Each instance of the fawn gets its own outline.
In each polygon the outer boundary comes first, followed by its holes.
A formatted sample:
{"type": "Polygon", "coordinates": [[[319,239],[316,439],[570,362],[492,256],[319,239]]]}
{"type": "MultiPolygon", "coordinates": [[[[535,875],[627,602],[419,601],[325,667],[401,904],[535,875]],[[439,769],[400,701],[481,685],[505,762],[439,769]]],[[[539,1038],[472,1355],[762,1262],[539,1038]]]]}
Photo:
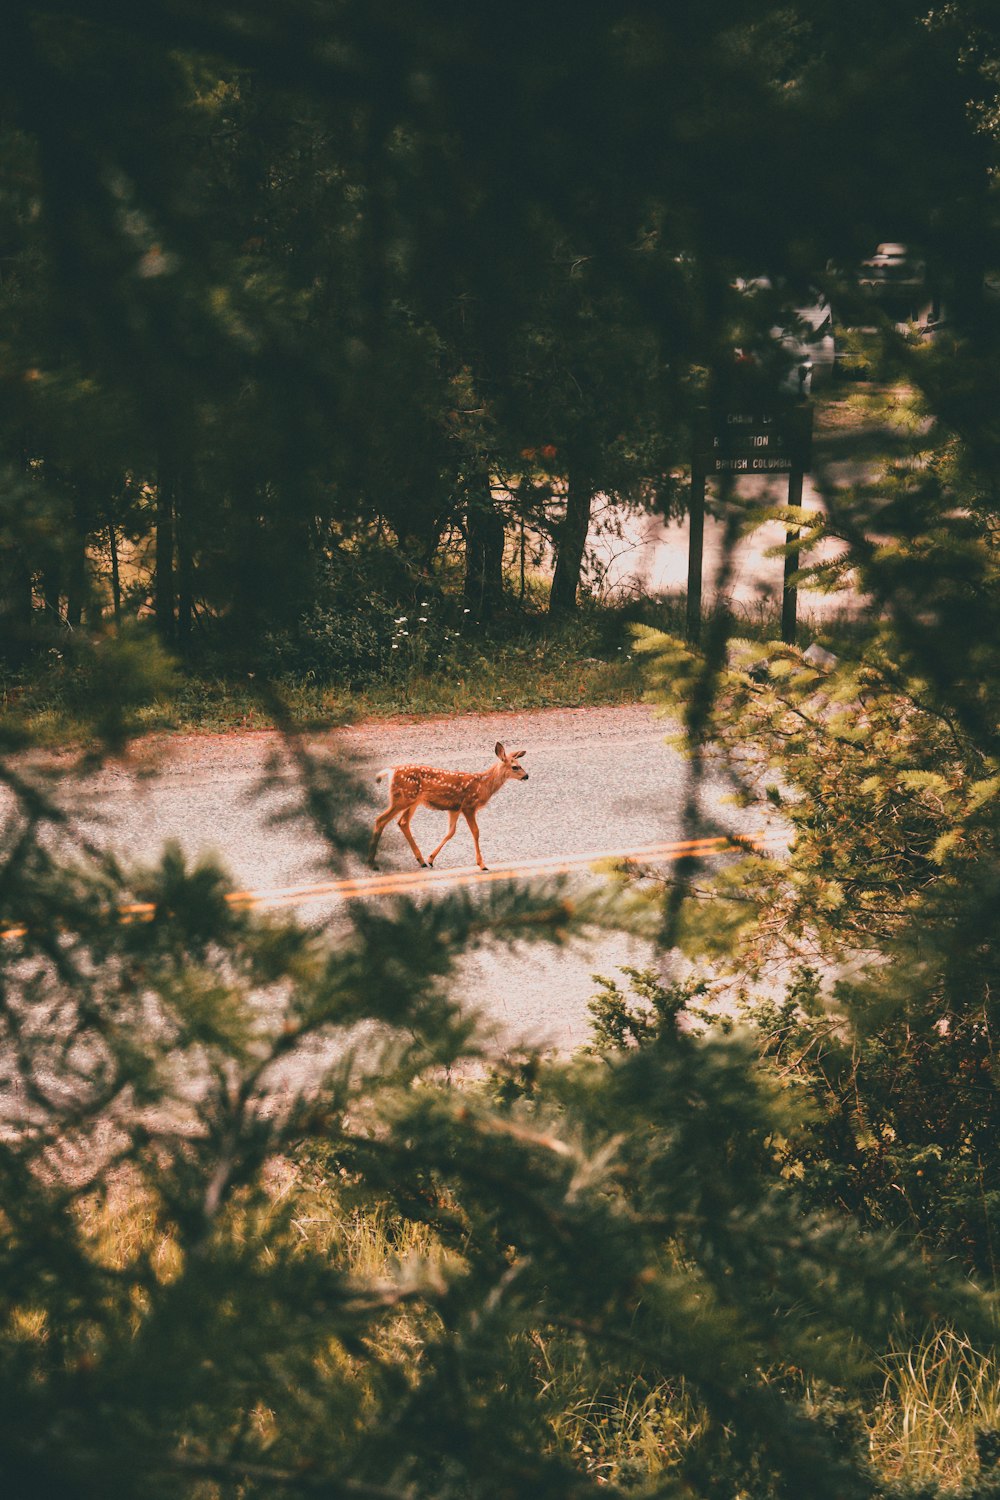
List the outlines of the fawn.
{"type": "Polygon", "coordinates": [[[464,815],[473,837],[477,863],[480,870],[486,871],[480,848],[476,814],[509,779],[527,781],[529,775],[518,762],[526,752],[521,750],[508,755],[502,743],[495,744],[496,763],[482,773],[451,772],[422,765],[406,765],[388,768],[377,773],[376,782],[389,777],[390,803],[376,819],[368,855],[369,864],[373,867],[380,838],[386,826],[395,817],[420,866],[431,867],[444,845],[454,835],[459,815],[464,815]],[[410,823],[414,811],[421,805],[449,812],[449,825],[444,837],[426,861],[411,834],[410,823]]]}

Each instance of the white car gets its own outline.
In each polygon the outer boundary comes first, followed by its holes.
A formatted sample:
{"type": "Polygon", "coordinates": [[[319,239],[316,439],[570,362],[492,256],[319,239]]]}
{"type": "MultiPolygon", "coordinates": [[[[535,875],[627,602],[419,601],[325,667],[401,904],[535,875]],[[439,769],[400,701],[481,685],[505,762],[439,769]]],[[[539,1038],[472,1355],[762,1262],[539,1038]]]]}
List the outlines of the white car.
{"type": "Polygon", "coordinates": [[[883,242],[878,245],[874,255],[862,263],[858,279],[859,286],[878,297],[896,291],[907,291],[923,289],[926,278],[926,267],[922,260],[912,255],[907,245],[899,242],[883,242]]]}
{"type": "Polygon", "coordinates": [[[795,322],[785,327],[775,325],[770,332],[792,358],[793,363],[783,383],[785,387],[800,395],[806,395],[814,388],[832,380],[835,368],[836,349],[831,308],[825,297],[817,293],[815,301],[793,309],[795,322]]]}
{"type": "Polygon", "coordinates": [[[925,261],[902,242],[883,242],[878,245],[874,255],[862,263],[856,279],[859,289],[901,328],[914,324],[931,331],[941,320],[939,297],[929,285],[925,261]]]}
{"type": "MultiPolygon", "coordinates": [[[[808,299],[801,304],[790,306],[780,322],[773,323],[769,331],[770,337],[791,361],[781,383],[784,389],[801,396],[809,395],[813,388],[833,379],[836,351],[832,312],[828,301],[822,293],[811,289],[808,299]]],[[[768,278],[759,277],[736,282],[738,289],[748,295],[771,294],[775,286],[768,278]]],[[[740,357],[755,360],[754,355],[740,351],[740,357]]]]}

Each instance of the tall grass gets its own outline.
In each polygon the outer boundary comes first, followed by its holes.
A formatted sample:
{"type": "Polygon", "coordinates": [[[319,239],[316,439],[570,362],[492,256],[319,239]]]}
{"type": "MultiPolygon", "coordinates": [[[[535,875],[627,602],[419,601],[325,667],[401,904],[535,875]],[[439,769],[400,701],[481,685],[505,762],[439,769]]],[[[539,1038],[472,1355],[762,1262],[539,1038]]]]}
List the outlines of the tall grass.
{"type": "MultiPolygon", "coordinates": [[[[518,1338],[520,1381],[525,1392],[533,1392],[551,1432],[552,1447],[601,1482],[626,1486],[668,1475],[703,1434],[703,1417],[680,1383],[646,1378],[641,1370],[605,1369],[585,1342],[572,1334],[535,1329],[518,1338]]],[[[936,1329],[911,1343],[904,1336],[879,1360],[878,1373],[860,1405],[874,1469],[886,1484],[959,1490],[980,1473],[979,1435],[1000,1432],[1000,1372],[994,1350],[975,1350],[968,1339],[948,1329],[936,1329]]],[[[443,1277],[460,1269],[460,1260],[445,1251],[432,1232],[385,1209],[353,1205],[315,1163],[279,1161],[268,1170],[269,1202],[263,1217],[242,1215],[238,1203],[229,1212],[228,1231],[237,1243],[260,1246],[263,1255],[272,1234],[288,1234],[309,1253],[328,1256],[357,1277],[379,1281],[411,1266],[423,1276],[436,1266],[443,1277]]],[[[149,1196],[125,1173],[110,1194],[81,1205],[79,1226],[100,1263],[119,1271],[143,1258],[159,1281],[171,1281],[182,1269],[182,1255],[149,1196]]],[[[436,1336],[436,1314],[418,1303],[402,1306],[382,1323],[374,1337],[377,1355],[406,1369],[418,1365],[427,1338],[436,1336]]],[[[15,1311],[7,1332],[21,1343],[47,1339],[45,1314],[27,1306],[15,1311]]],[[[367,1399],[365,1366],[332,1346],[320,1359],[352,1369],[359,1403],[367,1399]]],[[[248,1416],[264,1434],[280,1419],[262,1407],[248,1416]]],[[[140,1296],[132,1316],[143,1316],[140,1296]]]]}
{"type": "Polygon", "coordinates": [[[626,1485],[668,1472],[697,1438],[703,1422],[682,1388],[667,1382],[652,1383],[637,1374],[623,1380],[596,1377],[593,1360],[585,1357],[581,1346],[564,1337],[543,1340],[537,1333],[532,1340],[537,1351],[534,1374],[539,1400],[546,1411],[555,1447],[568,1455],[579,1468],[607,1484],[626,1485]]]}
{"type": "Polygon", "coordinates": [[[946,1328],[928,1334],[915,1345],[890,1351],[882,1360],[883,1383],[866,1413],[872,1454],[876,1467],[888,1479],[916,1484],[934,1483],[957,1488],[978,1472],[977,1435],[1000,1430],[1000,1372],[995,1351],[977,1351],[967,1339],[946,1328]]]}
{"type": "MultiPolygon", "coordinates": [[[[878,1361],[878,1376],[861,1408],[873,1469],[885,1483],[919,1490],[932,1487],[944,1492],[964,1490],[981,1473],[980,1442],[984,1435],[1000,1434],[1000,1371],[995,1350],[980,1351],[951,1329],[932,1330],[911,1345],[902,1341],[878,1361]]],[[[545,1371],[539,1390],[549,1409],[554,1439],[585,1469],[611,1483],[624,1483],[669,1470],[701,1433],[699,1411],[682,1388],[663,1381],[652,1385],[638,1377],[616,1388],[610,1381],[598,1386],[585,1359],[574,1360],[565,1340],[543,1345],[545,1371]]]]}

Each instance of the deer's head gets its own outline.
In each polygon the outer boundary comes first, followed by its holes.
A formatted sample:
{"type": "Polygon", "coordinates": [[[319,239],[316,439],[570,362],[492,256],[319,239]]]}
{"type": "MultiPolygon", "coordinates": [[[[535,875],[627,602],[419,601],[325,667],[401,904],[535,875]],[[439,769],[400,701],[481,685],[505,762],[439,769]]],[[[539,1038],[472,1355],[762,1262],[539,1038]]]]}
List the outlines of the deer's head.
{"type": "Polygon", "coordinates": [[[525,750],[519,750],[508,755],[503,744],[498,741],[495,746],[495,753],[498,759],[502,763],[505,779],[528,780],[528,774],[519,763],[520,759],[526,754],[525,750]]]}

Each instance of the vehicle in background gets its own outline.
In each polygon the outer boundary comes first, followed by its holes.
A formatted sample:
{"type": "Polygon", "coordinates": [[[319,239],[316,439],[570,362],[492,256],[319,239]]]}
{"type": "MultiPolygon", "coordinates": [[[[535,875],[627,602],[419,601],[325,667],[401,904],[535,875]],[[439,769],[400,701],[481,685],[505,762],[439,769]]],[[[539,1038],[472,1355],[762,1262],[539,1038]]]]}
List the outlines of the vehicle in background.
{"type": "Polygon", "coordinates": [[[817,292],[814,300],[793,309],[794,321],[785,327],[778,325],[772,327],[771,333],[792,360],[792,366],[785,377],[784,386],[800,396],[808,395],[814,387],[821,386],[833,379],[836,362],[836,345],[831,307],[826,298],[817,292]]]}
{"type": "Polygon", "coordinates": [[[939,301],[929,288],[925,261],[904,242],[883,242],[878,245],[873,256],[862,262],[856,278],[858,289],[875,303],[898,324],[914,324],[930,328],[940,321],[939,301]]]}
{"type": "MultiPolygon", "coordinates": [[[[836,364],[836,345],[831,307],[825,295],[811,287],[804,296],[797,297],[787,292],[780,282],[775,283],[763,276],[736,282],[738,290],[752,296],[767,297],[772,305],[774,319],[768,330],[772,353],[780,367],[779,383],[782,390],[804,397],[833,378],[836,364]]],[[[738,360],[760,364],[772,362],[768,355],[741,349],[737,353],[738,360]]]]}
{"type": "Polygon", "coordinates": [[[924,287],[926,282],[926,268],[923,260],[911,254],[908,245],[896,242],[885,242],[878,245],[874,255],[862,263],[858,279],[859,285],[871,292],[878,293],[895,288],[911,290],[924,287]]]}

